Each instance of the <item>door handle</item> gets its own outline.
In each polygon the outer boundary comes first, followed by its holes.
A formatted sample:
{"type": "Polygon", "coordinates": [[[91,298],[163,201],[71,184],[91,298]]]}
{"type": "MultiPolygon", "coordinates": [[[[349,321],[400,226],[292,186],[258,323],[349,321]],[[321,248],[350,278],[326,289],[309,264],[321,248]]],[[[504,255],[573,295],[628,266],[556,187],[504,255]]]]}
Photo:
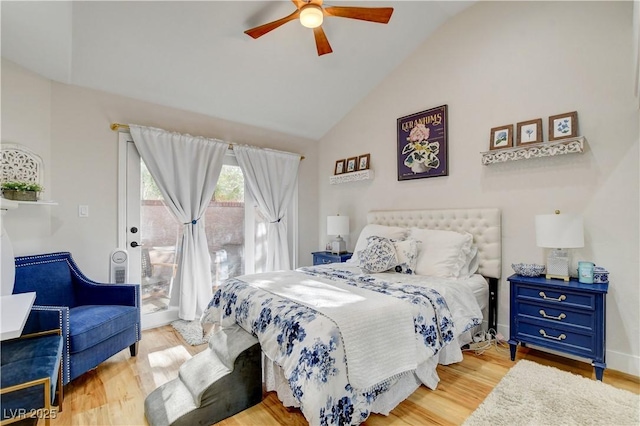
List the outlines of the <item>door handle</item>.
{"type": "Polygon", "coordinates": [[[137,241],[132,241],[130,244],[130,246],[134,248],[139,246],[141,245],[136,242],[137,241]]]}

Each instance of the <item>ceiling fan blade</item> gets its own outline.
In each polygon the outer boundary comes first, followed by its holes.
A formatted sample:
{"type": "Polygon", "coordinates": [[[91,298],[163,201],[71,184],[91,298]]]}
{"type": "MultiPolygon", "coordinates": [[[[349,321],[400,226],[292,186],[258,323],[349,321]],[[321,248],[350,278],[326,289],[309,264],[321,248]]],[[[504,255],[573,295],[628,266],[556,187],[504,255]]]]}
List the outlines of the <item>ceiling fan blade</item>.
{"type": "Polygon", "coordinates": [[[255,39],[256,39],[269,32],[288,22],[298,18],[301,11],[297,10],[289,15],[285,17],[278,20],[267,23],[262,25],[245,31],[245,33],[255,39]]]}
{"type": "Polygon", "coordinates": [[[327,15],[361,20],[385,24],[389,22],[394,9],[390,7],[380,8],[349,7],[331,6],[324,9],[327,15]]]}
{"type": "Polygon", "coordinates": [[[320,26],[313,29],[315,38],[318,55],[319,56],[326,54],[332,53],[332,49],[324,32],[321,26],[320,26]]]}

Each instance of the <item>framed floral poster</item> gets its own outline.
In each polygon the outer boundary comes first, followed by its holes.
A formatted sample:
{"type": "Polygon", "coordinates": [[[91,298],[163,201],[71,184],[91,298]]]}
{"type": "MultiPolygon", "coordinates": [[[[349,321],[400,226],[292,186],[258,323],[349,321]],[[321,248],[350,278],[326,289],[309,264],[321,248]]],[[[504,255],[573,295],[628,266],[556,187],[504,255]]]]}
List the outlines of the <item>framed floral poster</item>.
{"type": "Polygon", "coordinates": [[[551,116],[549,118],[549,141],[551,141],[573,137],[576,137],[578,133],[578,122],[577,111],[551,116]]]}
{"type": "Polygon", "coordinates": [[[532,143],[538,143],[542,142],[542,118],[533,120],[527,121],[517,123],[516,127],[517,143],[518,146],[527,144],[532,143]]]}
{"type": "Polygon", "coordinates": [[[337,160],[335,164],[334,175],[336,175],[343,174],[345,171],[345,159],[340,159],[342,160],[337,160]]]}
{"type": "Polygon", "coordinates": [[[500,149],[513,147],[513,124],[497,127],[491,129],[490,146],[490,150],[500,149]]]}
{"type": "Polygon", "coordinates": [[[358,171],[365,170],[369,169],[370,167],[369,162],[370,164],[370,154],[363,154],[365,155],[360,155],[358,158],[358,171]]]}
{"type": "Polygon", "coordinates": [[[353,172],[357,170],[357,165],[358,157],[351,157],[346,160],[346,172],[348,173],[353,172]]]}
{"type": "Polygon", "coordinates": [[[447,104],[397,119],[397,159],[398,181],[448,175],[448,161],[447,104]]]}

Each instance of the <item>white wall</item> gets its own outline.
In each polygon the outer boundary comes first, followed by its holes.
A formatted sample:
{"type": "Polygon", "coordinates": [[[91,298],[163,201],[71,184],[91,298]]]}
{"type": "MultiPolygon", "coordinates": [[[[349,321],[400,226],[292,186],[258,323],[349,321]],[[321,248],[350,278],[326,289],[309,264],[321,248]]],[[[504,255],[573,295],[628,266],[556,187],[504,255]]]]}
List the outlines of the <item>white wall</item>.
{"type": "Polygon", "coordinates": [[[45,183],[48,198],[54,199],[60,205],[52,207],[27,207],[38,211],[37,230],[24,235],[20,230],[34,225],[33,213],[23,207],[7,213],[6,228],[11,236],[16,255],[20,255],[53,251],[70,251],[83,271],[91,278],[104,281],[108,279],[108,259],[117,242],[117,208],[118,134],[109,128],[110,123],[132,123],[163,128],[168,130],[299,153],[307,158],[301,162],[299,174],[299,228],[300,236],[298,255],[301,266],[312,264],[311,252],[317,245],[317,147],[314,141],[166,107],[160,106],[102,92],[53,82],[26,71],[14,63],[2,59],[2,141],[28,145],[43,156],[48,174],[45,183]],[[78,207],[81,203],[89,206],[90,217],[78,218],[78,207]],[[5,122],[11,123],[11,132],[6,132],[5,122]]]}
{"type": "MultiPolygon", "coordinates": [[[[1,121],[2,143],[21,144],[38,154],[43,159],[45,176],[44,183],[45,190],[41,195],[41,199],[49,199],[51,195],[51,148],[51,116],[50,112],[51,98],[51,82],[2,59],[1,89],[2,103],[1,121]]],[[[7,212],[2,219],[12,242],[15,254],[28,253],[40,250],[48,251],[51,242],[46,238],[51,232],[49,216],[53,207],[34,206],[22,205],[19,209],[7,212]]]]}
{"type": "Polygon", "coordinates": [[[506,278],[513,273],[509,265],[519,262],[545,263],[545,253],[535,245],[534,216],[556,210],[584,214],[586,248],[574,251],[574,260],[591,260],[609,270],[611,283],[607,301],[607,362],[610,368],[640,375],[639,261],[639,159],[638,110],[633,96],[632,31],[632,2],[480,2],[448,21],[320,141],[319,188],[320,195],[319,236],[321,247],[326,241],[326,216],[337,212],[351,216],[351,250],[370,210],[478,207],[498,207],[502,209],[503,236],[503,267],[499,298],[499,323],[506,334],[509,321],[509,287],[506,278]],[[548,116],[577,110],[580,135],[587,137],[586,153],[481,166],[480,152],[489,150],[490,128],[542,117],[546,136],[548,116]],[[398,182],[396,167],[396,118],[444,104],[448,104],[449,176],[398,182]],[[375,173],[375,180],[333,185],[328,182],[336,160],[371,152],[371,166],[375,173]]]}

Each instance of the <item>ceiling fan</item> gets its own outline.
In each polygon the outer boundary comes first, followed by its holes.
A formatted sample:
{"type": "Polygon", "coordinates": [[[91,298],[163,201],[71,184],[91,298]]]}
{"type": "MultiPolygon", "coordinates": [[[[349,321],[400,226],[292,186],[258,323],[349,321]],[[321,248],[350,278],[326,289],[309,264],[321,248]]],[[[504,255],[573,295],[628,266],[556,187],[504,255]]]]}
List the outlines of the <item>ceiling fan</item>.
{"type": "Polygon", "coordinates": [[[326,54],[331,53],[332,49],[324,32],[321,26],[324,16],[331,17],[341,17],[385,24],[388,23],[393,12],[393,8],[389,7],[378,8],[329,6],[325,8],[322,7],[323,0],[291,0],[298,9],[286,17],[259,26],[245,31],[246,34],[256,39],[292,20],[299,19],[303,26],[313,29],[317,50],[319,56],[326,54]]]}

